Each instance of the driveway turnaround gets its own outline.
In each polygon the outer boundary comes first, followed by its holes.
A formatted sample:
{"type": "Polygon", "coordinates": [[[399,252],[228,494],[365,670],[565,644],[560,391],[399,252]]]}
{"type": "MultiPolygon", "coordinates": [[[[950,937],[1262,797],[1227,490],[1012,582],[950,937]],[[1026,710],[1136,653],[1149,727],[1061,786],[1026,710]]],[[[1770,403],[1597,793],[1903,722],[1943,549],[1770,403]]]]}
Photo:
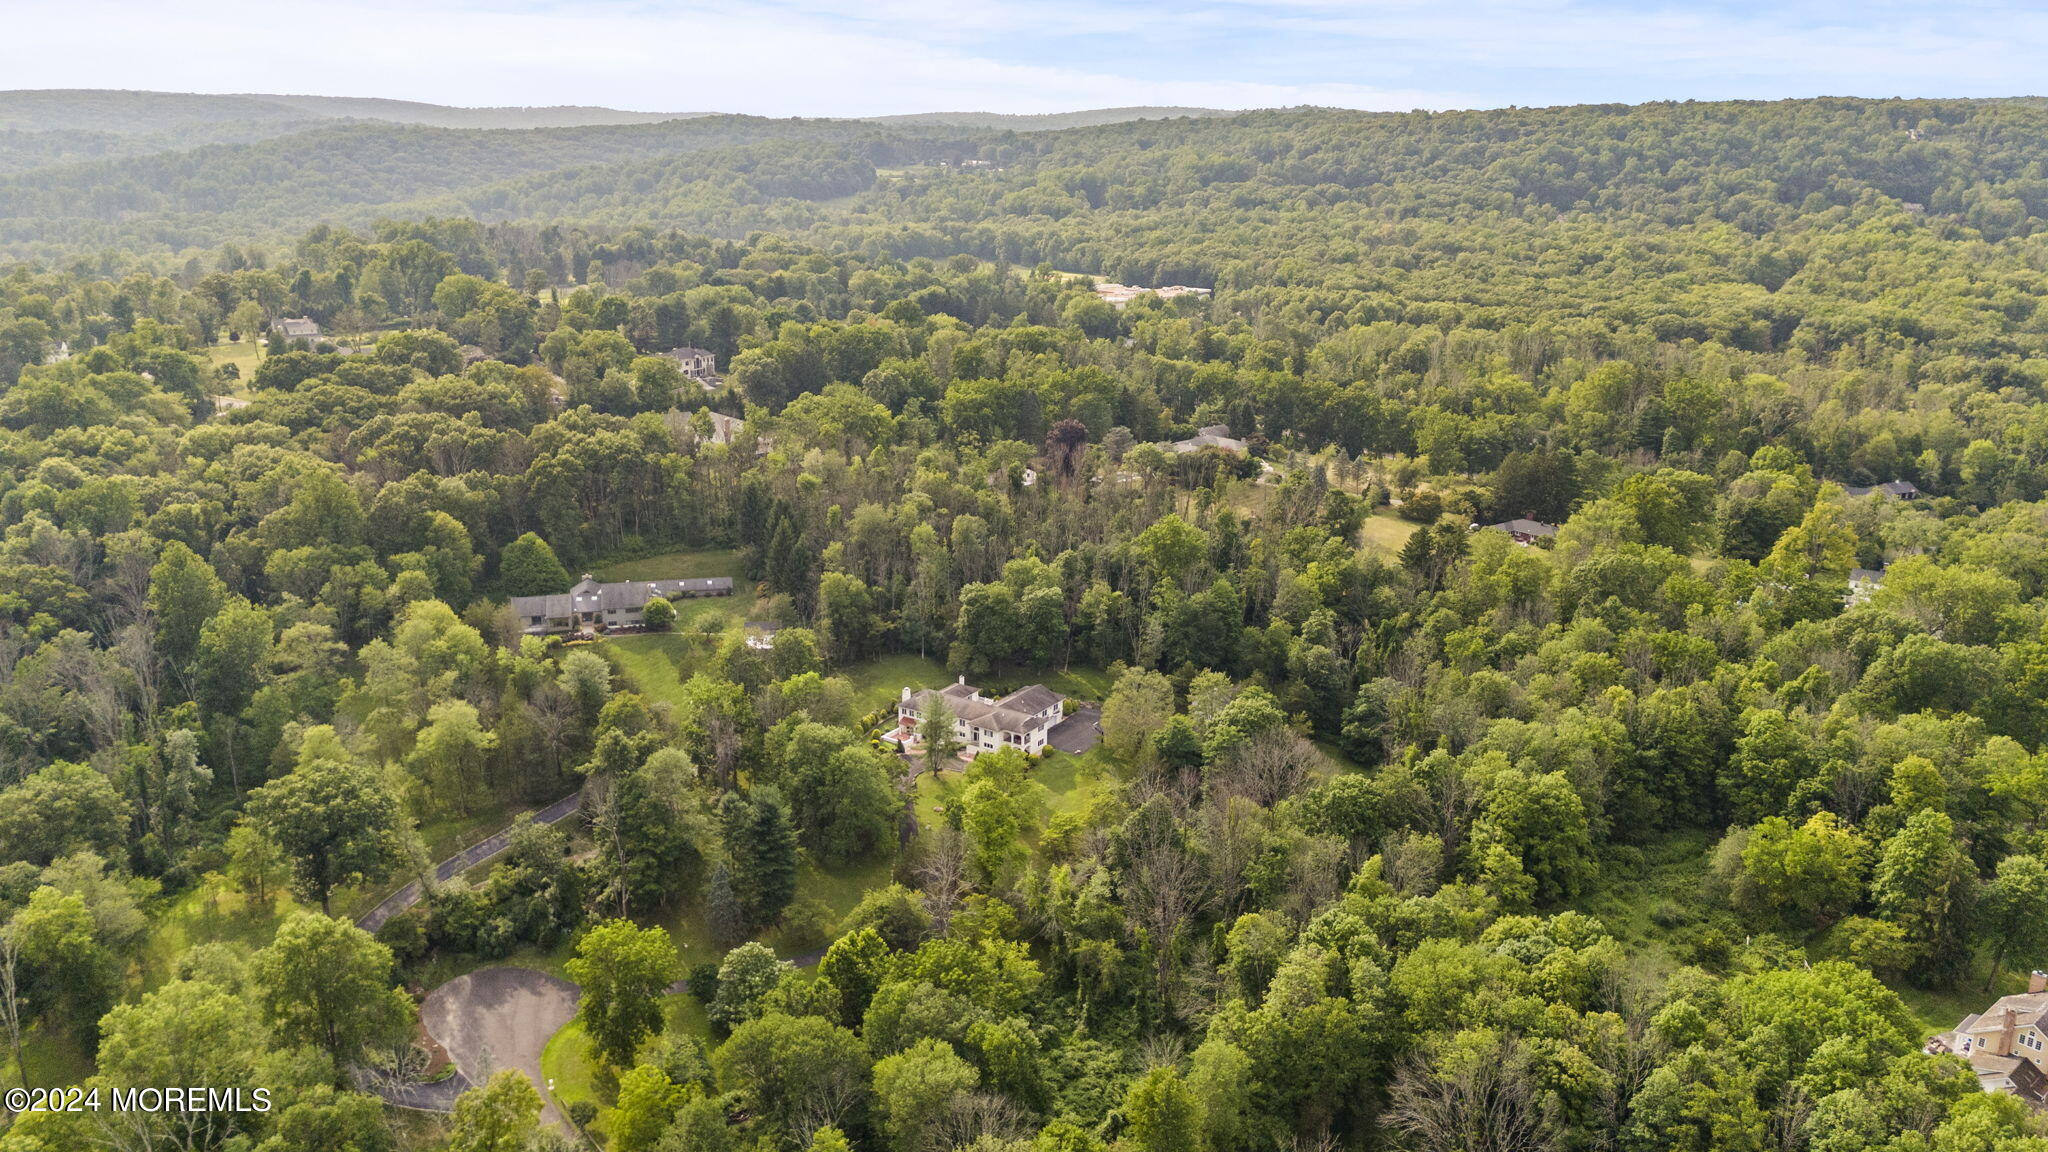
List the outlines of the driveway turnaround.
{"type": "Polygon", "coordinates": [[[543,1122],[566,1127],[549,1094],[541,1068],[542,1051],[549,1040],[576,1016],[579,990],[575,984],[533,969],[495,966],[459,976],[427,994],[420,1008],[422,1026],[442,1045],[467,1084],[482,1084],[499,1069],[514,1068],[526,1073],[543,1097],[543,1122]]]}
{"type": "Polygon", "coordinates": [[[1090,706],[1078,708],[1047,733],[1047,742],[1059,751],[1074,755],[1085,754],[1101,740],[1100,724],[1101,708],[1090,706]]]}
{"type": "MultiPolygon", "coordinates": [[[[438,863],[434,871],[438,881],[444,882],[501,853],[509,846],[512,828],[508,827],[438,863]]],[[[395,892],[357,921],[358,927],[373,934],[392,918],[415,904],[422,895],[421,883],[414,881],[395,892]]],[[[534,814],[534,822],[553,825],[579,810],[581,794],[578,790],[534,814]]]]}

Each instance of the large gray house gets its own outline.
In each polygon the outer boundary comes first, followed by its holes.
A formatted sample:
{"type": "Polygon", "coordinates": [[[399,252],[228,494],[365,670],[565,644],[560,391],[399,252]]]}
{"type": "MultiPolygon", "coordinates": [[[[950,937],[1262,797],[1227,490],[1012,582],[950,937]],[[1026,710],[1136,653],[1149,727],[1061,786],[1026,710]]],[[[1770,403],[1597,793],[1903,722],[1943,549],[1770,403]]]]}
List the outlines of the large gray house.
{"type": "Polygon", "coordinates": [[[721,577],[601,583],[587,573],[564,594],[511,597],[511,608],[526,633],[539,635],[599,629],[643,627],[645,605],[655,597],[671,600],[732,595],[735,583],[731,577],[721,577]]]}

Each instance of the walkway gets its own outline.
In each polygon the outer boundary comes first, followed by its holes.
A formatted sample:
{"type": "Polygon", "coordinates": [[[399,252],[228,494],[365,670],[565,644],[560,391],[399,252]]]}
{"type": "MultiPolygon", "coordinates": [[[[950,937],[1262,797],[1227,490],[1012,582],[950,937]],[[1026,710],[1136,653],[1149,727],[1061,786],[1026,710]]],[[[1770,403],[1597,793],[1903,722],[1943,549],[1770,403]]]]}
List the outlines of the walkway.
{"type": "MultiPolygon", "coordinates": [[[[512,828],[509,826],[438,863],[433,871],[437,881],[444,882],[503,852],[510,844],[512,828]]],[[[422,897],[422,885],[415,880],[395,892],[357,921],[357,926],[373,934],[392,918],[409,908],[422,897]]],[[[533,815],[534,822],[551,826],[579,810],[581,795],[579,790],[555,802],[533,815]]]]}

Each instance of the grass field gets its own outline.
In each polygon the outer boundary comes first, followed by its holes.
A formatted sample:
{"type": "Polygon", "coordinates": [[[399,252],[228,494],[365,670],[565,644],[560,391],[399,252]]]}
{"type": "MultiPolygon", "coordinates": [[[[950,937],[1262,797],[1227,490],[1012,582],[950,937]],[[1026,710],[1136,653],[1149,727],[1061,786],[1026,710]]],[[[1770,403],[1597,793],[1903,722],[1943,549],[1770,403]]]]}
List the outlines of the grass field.
{"type": "Polygon", "coordinates": [[[602,581],[704,578],[720,576],[733,577],[737,585],[743,578],[741,559],[736,551],[721,549],[694,549],[658,554],[639,558],[608,561],[595,566],[591,571],[602,581]]]}
{"type": "Polygon", "coordinates": [[[617,670],[645,695],[673,703],[679,700],[683,683],[689,674],[684,669],[702,654],[697,644],[689,637],[673,633],[645,633],[612,637],[597,647],[597,651],[609,659],[617,670]]]}
{"type": "MultiPolygon", "coordinates": [[[[552,1093],[558,1106],[564,1110],[579,1100],[588,1100],[603,1106],[609,1103],[600,1090],[598,1065],[591,1040],[580,1022],[573,1020],[547,1042],[543,1050],[541,1064],[542,1074],[552,1086],[552,1093]]],[[[603,1117],[592,1126],[602,1132],[603,1117]]]]}
{"type": "Polygon", "coordinates": [[[899,698],[903,687],[919,688],[935,687],[951,681],[952,677],[938,660],[911,655],[888,655],[839,671],[852,683],[857,708],[864,712],[880,708],[899,698]]]}
{"type": "Polygon", "coordinates": [[[248,384],[261,360],[260,344],[252,340],[245,340],[240,342],[215,344],[205,350],[207,357],[216,368],[234,365],[239,373],[238,386],[230,391],[238,395],[248,384]]]}
{"type": "Polygon", "coordinates": [[[1375,512],[1365,520],[1360,533],[1361,539],[1368,548],[1390,557],[1398,554],[1420,525],[1400,518],[1390,511],[1383,509],[1375,512]]]}

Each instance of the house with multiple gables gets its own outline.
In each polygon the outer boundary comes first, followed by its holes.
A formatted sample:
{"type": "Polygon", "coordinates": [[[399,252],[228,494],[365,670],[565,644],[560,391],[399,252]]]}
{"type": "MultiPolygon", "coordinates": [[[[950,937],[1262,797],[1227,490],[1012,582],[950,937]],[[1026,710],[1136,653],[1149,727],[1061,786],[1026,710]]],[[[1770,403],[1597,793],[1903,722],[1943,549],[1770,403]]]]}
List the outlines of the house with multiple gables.
{"type": "Polygon", "coordinates": [[[272,323],[272,329],[281,338],[288,341],[303,340],[310,342],[318,341],[321,337],[320,327],[313,319],[303,318],[282,318],[272,323]]]}
{"type": "Polygon", "coordinates": [[[2000,998],[1982,1013],[1966,1016],[1954,1030],[1936,1035],[1927,1041],[1924,1050],[1931,1054],[1954,1054],[1970,1063],[1982,1090],[2016,1095],[2036,1109],[2048,1104],[2048,974],[2037,970],[2031,974],[2028,992],[2000,998]]]}
{"type": "Polygon", "coordinates": [[[684,376],[700,384],[708,391],[716,391],[723,382],[717,371],[715,354],[711,351],[694,347],[686,346],[673,349],[663,355],[675,362],[684,376]]]}
{"type": "Polygon", "coordinates": [[[564,594],[511,597],[512,610],[526,634],[539,635],[645,627],[645,605],[656,596],[668,600],[732,595],[735,581],[728,577],[613,582],[601,583],[587,573],[564,594]]]}
{"type": "Polygon", "coordinates": [[[937,690],[914,691],[906,686],[899,701],[899,724],[893,735],[901,745],[910,742],[936,702],[941,700],[954,716],[955,736],[970,754],[1013,747],[1035,755],[1044,752],[1049,731],[1060,723],[1064,714],[1064,697],[1041,685],[1029,685],[999,699],[992,699],[960,677],[954,684],[937,690]]]}

